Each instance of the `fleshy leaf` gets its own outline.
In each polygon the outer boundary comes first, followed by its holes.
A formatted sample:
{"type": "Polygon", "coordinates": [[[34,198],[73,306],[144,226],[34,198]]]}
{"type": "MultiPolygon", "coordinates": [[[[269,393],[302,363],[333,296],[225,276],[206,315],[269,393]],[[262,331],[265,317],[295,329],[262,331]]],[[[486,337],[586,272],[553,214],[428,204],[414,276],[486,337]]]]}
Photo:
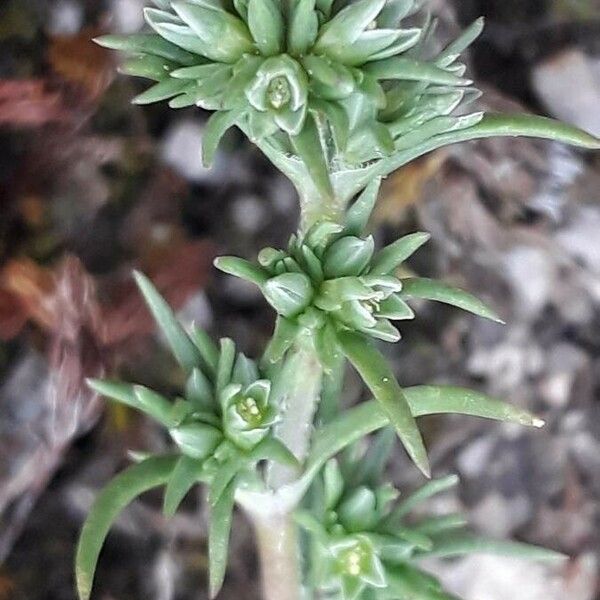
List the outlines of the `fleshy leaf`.
{"type": "Polygon", "coordinates": [[[139,272],[134,272],[135,279],[156,322],[164,334],[173,353],[180,365],[189,371],[200,364],[201,358],[198,350],[175,316],[171,308],[148,278],[139,272]]]}
{"type": "Polygon", "coordinates": [[[204,330],[193,324],[191,330],[190,337],[197,349],[209,374],[215,375],[218,361],[218,350],[214,342],[204,330]]]}
{"type": "Polygon", "coordinates": [[[163,513],[168,517],[172,517],[176,512],[183,499],[195,484],[200,480],[202,473],[202,462],[187,456],[181,456],[178,461],[168,481],[166,486],[163,504],[163,513]]]}
{"type": "Polygon", "coordinates": [[[216,268],[226,273],[253,283],[258,286],[262,286],[268,281],[269,277],[268,273],[263,269],[243,259],[235,257],[224,256],[215,259],[214,264],[216,268]]]}
{"type": "Polygon", "coordinates": [[[247,21],[252,35],[261,54],[265,56],[271,56],[279,53],[282,49],[284,38],[284,21],[279,2],[272,0],[249,0],[247,10],[248,10],[247,21]]]}
{"type": "Polygon", "coordinates": [[[368,224],[369,220],[377,199],[381,183],[381,179],[377,178],[370,183],[356,201],[349,209],[346,214],[346,221],[345,232],[349,235],[359,236],[363,234],[368,224]]]}
{"type": "Polygon", "coordinates": [[[429,482],[420,488],[396,506],[390,515],[386,519],[386,525],[394,526],[399,525],[400,521],[412,510],[427,499],[458,485],[460,479],[455,475],[451,475],[446,477],[429,482]]]}
{"type": "Polygon", "coordinates": [[[315,10],[315,0],[297,0],[291,14],[288,31],[288,50],[291,54],[296,56],[305,54],[314,43],[316,39],[319,25],[317,14],[315,10]]]}
{"type": "Polygon", "coordinates": [[[252,461],[271,460],[282,465],[296,469],[300,469],[300,463],[292,452],[279,439],[272,436],[268,436],[257,445],[249,454],[249,459],[252,461]]]}
{"type": "Polygon", "coordinates": [[[241,115],[239,111],[234,109],[229,111],[218,111],[212,114],[206,123],[202,138],[202,154],[203,164],[207,167],[211,167],[219,144],[222,138],[227,131],[236,124],[241,115]]]}
{"type": "Polygon", "coordinates": [[[333,191],[329,175],[329,171],[327,162],[313,115],[309,114],[302,130],[299,134],[290,138],[296,152],[304,163],[316,187],[325,200],[330,200],[333,196],[333,191]]]}
{"type": "Polygon", "coordinates": [[[501,324],[505,323],[486,304],[471,294],[442,282],[424,278],[411,278],[402,280],[403,286],[401,296],[405,298],[419,298],[436,301],[455,306],[466,311],[501,324]]]}
{"type": "Polygon", "coordinates": [[[273,335],[265,351],[263,359],[269,364],[273,364],[282,360],[286,352],[290,349],[300,332],[300,328],[296,322],[278,315],[273,335]]]}
{"type": "Polygon", "coordinates": [[[190,85],[189,81],[170,78],[156,84],[144,92],[133,99],[133,104],[143,105],[150,104],[171,98],[184,92],[190,85]]]}
{"type": "Polygon", "coordinates": [[[436,539],[433,550],[424,553],[428,556],[451,557],[461,556],[467,554],[488,554],[532,560],[548,561],[563,560],[567,558],[564,554],[547,549],[523,543],[466,535],[448,535],[436,539]]]}
{"type": "Polygon", "coordinates": [[[422,438],[415,421],[406,398],[395,377],[384,358],[367,337],[350,331],[338,332],[338,339],[344,353],[357,370],[391,421],[409,454],[417,466],[425,475],[429,476],[429,464],[422,438]]]}
{"type": "Polygon", "coordinates": [[[98,496],[88,516],[81,532],[78,544],[75,563],[77,587],[80,600],[89,600],[96,568],[102,546],[112,524],[123,509],[137,497],[143,493],[167,482],[176,464],[178,457],[170,456],[152,457],[138,464],[131,466],[114,478],[98,496]]]}
{"type": "MultiPolygon", "coordinates": [[[[516,423],[526,426],[540,427],[545,424],[542,420],[519,408],[471,390],[448,386],[417,386],[404,389],[404,394],[414,417],[436,414],[460,414],[516,423]]],[[[315,436],[306,465],[304,480],[309,481],[328,459],[334,456],[346,447],[367,435],[390,424],[389,419],[376,400],[372,400],[360,404],[338,415],[336,419],[319,430],[315,436]]]]}
{"type": "Polygon", "coordinates": [[[234,487],[231,483],[221,495],[220,499],[211,511],[209,530],[209,581],[210,595],[211,599],[216,597],[220,590],[224,580],[227,563],[228,550],[234,503],[234,487]]]}
{"type": "Polygon", "coordinates": [[[431,238],[428,233],[417,232],[403,237],[379,251],[374,257],[369,274],[385,275],[391,273],[402,263],[407,259],[431,238]]]}

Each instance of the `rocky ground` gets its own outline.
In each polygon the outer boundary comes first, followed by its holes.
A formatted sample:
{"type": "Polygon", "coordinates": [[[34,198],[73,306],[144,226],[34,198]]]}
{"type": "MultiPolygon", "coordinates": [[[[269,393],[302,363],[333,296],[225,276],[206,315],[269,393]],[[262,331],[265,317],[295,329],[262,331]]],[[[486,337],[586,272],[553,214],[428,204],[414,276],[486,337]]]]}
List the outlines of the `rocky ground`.
{"type": "MultiPolygon", "coordinates": [[[[240,136],[231,135],[211,172],[200,167],[199,150],[205,116],[196,110],[174,112],[163,107],[137,108],[128,103],[141,84],[115,75],[112,57],[88,41],[103,30],[135,31],[141,24],[141,0],[5,0],[0,10],[0,472],[0,600],[73,600],[72,559],[77,532],[98,488],[126,463],[128,448],[162,449],[166,440],[147,421],[104,404],[84,389],[82,378],[109,372],[158,386],[177,381],[129,279],[132,266],[150,273],[184,319],[196,319],[217,335],[233,335],[248,353],[258,353],[270,332],[273,318],[256,292],[234,280],[218,276],[209,266],[213,255],[224,252],[251,257],[263,246],[283,244],[296,224],[295,192],[240,136]]],[[[553,143],[517,140],[492,140],[443,149],[394,174],[386,183],[374,224],[381,243],[418,228],[432,232],[432,243],[409,265],[416,273],[446,278],[484,297],[509,324],[502,328],[443,308],[422,305],[417,321],[404,328],[404,341],[388,350],[403,383],[451,382],[483,390],[539,413],[549,423],[543,431],[530,431],[463,418],[428,418],[425,425],[435,473],[457,472],[463,480],[459,490],[434,504],[432,510],[465,509],[477,531],[543,544],[570,554],[570,562],[552,568],[485,556],[431,566],[464,600],[592,600],[599,597],[600,541],[600,159],[553,143]]],[[[430,4],[440,19],[441,40],[480,14],[488,16],[488,28],[471,53],[472,70],[486,91],[485,109],[528,110],[563,118],[600,135],[600,3],[596,0],[435,0],[430,4]]],[[[187,600],[205,598],[206,560],[204,509],[198,494],[173,521],[164,521],[157,506],[161,498],[151,495],[128,510],[109,539],[98,574],[97,599],[187,600]]],[[[247,524],[239,517],[223,599],[258,599],[256,558],[247,524]]],[[[390,473],[404,490],[419,485],[419,478],[399,451],[390,473]]],[[[349,402],[361,393],[352,375],[347,388],[349,402]]]]}

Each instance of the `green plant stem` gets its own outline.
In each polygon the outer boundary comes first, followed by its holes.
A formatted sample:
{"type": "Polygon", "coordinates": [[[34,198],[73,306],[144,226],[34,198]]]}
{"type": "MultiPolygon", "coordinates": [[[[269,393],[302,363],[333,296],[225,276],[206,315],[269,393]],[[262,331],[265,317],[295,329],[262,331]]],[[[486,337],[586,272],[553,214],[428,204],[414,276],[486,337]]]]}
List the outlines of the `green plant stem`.
{"type": "Polygon", "coordinates": [[[301,579],[300,556],[297,528],[289,512],[279,513],[275,512],[265,518],[255,517],[253,523],[260,555],[263,596],[264,600],[301,600],[301,579]]]}
{"type": "MultiPolygon", "coordinates": [[[[278,374],[274,391],[274,397],[283,410],[283,418],[276,428],[277,435],[302,463],[307,455],[314,415],[320,398],[323,374],[321,366],[311,341],[307,337],[300,339],[285,361],[283,367],[278,374]]],[[[269,467],[268,484],[271,489],[278,490],[297,479],[299,474],[289,467],[274,463],[269,467]]]]}

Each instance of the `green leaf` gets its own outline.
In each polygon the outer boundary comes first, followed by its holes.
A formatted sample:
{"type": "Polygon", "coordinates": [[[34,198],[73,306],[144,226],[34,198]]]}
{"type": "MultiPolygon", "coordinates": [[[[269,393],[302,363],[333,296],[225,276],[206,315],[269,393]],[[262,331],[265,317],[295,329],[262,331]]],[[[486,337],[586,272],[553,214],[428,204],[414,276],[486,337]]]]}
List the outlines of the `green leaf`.
{"type": "Polygon", "coordinates": [[[333,191],[329,174],[329,169],[327,161],[316,124],[313,117],[310,113],[302,130],[298,135],[289,137],[296,152],[306,167],[318,191],[323,197],[323,201],[330,201],[333,197],[333,191]]]}
{"type": "Polygon", "coordinates": [[[177,462],[167,483],[163,503],[163,512],[165,516],[171,517],[175,514],[181,503],[187,494],[198,481],[202,479],[203,464],[202,462],[187,456],[181,456],[177,462]]]}
{"type": "Polygon", "coordinates": [[[148,34],[140,33],[138,34],[114,35],[106,35],[93,39],[96,43],[103,47],[126,52],[137,55],[142,54],[147,54],[163,58],[177,64],[190,65],[197,63],[200,58],[196,55],[186,51],[157,34],[148,34]]]}
{"type": "Polygon", "coordinates": [[[252,35],[261,54],[265,56],[270,56],[278,54],[282,51],[284,38],[284,23],[280,5],[273,0],[249,0],[248,7],[247,21],[252,35]]]}
{"type": "Polygon", "coordinates": [[[220,341],[220,351],[216,377],[216,385],[217,393],[220,393],[231,381],[232,374],[235,361],[236,351],[234,342],[229,338],[222,338],[220,341]]]}
{"type": "MultiPolygon", "coordinates": [[[[460,414],[516,423],[527,426],[541,427],[545,422],[521,409],[472,390],[448,386],[417,386],[404,389],[404,394],[414,417],[436,414],[460,414]]],[[[388,425],[390,420],[377,401],[372,400],[358,405],[338,415],[336,419],[319,430],[315,435],[307,461],[303,481],[310,481],[325,462],[349,445],[359,440],[370,433],[388,425]]]]}
{"type": "Polygon", "coordinates": [[[87,383],[94,391],[115,401],[142,412],[167,427],[172,427],[177,424],[173,419],[173,411],[174,405],[167,399],[161,395],[141,386],[135,386],[117,381],[89,379],[87,383]]]}
{"type": "Polygon", "coordinates": [[[367,451],[360,461],[356,465],[351,474],[351,480],[353,485],[374,485],[378,483],[384,470],[386,462],[390,459],[391,451],[396,438],[393,428],[387,427],[382,429],[379,433],[370,443],[367,451]]]}
{"type": "Polygon", "coordinates": [[[315,8],[315,0],[297,0],[292,10],[291,16],[289,20],[287,48],[290,55],[300,56],[304,55],[315,43],[319,27],[318,18],[315,8]]]}
{"type": "Polygon", "coordinates": [[[314,48],[314,52],[327,54],[330,49],[334,50],[338,47],[352,45],[381,11],[385,4],[385,0],[358,0],[345,7],[334,17],[321,27],[320,33],[314,48]]]}
{"type": "Polygon", "coordinates": [[[119,72],[126,75],[135,76],[153,80],[158,82],[163,80],[168,77],[177,64],[164,58],[151,55],[141,55],[125,60],[119,68],[119,72]]]}
{"type": "Polygon", "coordinates": [[[180,21],[174,19],[171,14],[163,11],[147,7],[144,11],[144,15],[147,22],[161,37],[189,53],[204,56],[206,49],[206,45],[189,27],[182,25],[180,21]]]}
{"type": "Polygon", "coordinates": [[[505,324],[490,307],[471,294],[442,282],[424,278],[411,278],[402,280],[403,286],[401,296],[405,298],[419,298],[441,302],[454,306],[466,311],[501,324],[505,324]]]}
{"type": "Polygon", "coordinates": [[[124,508],[138,496],[151,489],[164,484],[168,481],[179,457],[167,456],[150,458],[138,464],[129,467],[113,479],[98,496],[88,516],[81,532],[77,548],[75,565],[77,588],[80,600],[86,600],[90,598],[94,576],[100,552],[112,524],[124,508]]]}
{"type": "Polygon", "coordinates": [[[349,331],[338,332],[338,338],[342,351],[357,370],[391,421],[408,453],[419,469],[428,477],[430,472],[428,459],[421,435],[415,421],[406,398],[395,377],[384,358],[369,339],[362,335],[349,331]]]}
{"type": "Polygon", "coordinates": [[[399,525],[403,518],[416,507],[432,496],[439,494],[459,484],[459,478],[455,475],[451,475],[446,477],[429,482],[420,488],[397,505],[389,516],[385,519],[386,528],[393,527],[399,525]]]}
{"type": "Polygon", "coordinates": [[[182,367],[189,371],[200,364],[201,358],[197,348],[176,318],[172,310],[149,279],[139,272],[135,271],[134,276],[137,284],[156,322],[163,333],[176,359],[182,367]]]}
{"type": "Polygon", "coordinates": [[[231,483],[225,490],[217,503],[211,510],[209,530],[209,581],[210,595],[211,599],[216,597],[220,590],[224,580],[227,563],[228,550],[234,503],[234,487],[231,483]]]}
{"type": "Polygon", "coordinates": [[[215,344],[208,334],[203,330],[193,323],[190,335],[192,341],[198,350],[202,359],[204,365],[209,375],[215,375],[218,361],[218,350],[215,344]]]}
{"type": "Polygon", "coordinates": [[[415,526],[415,530],[426,535],[431,536],[439,535],[441,533],[445,533],[451,530],[462,528],[468,524],[466,517],[461,514],[448,514],[446,515],[436,516],[428,518],[422,520],[415,526]]]}
{"type": "Polygon", "coordinates": [[[418,232],[403,237],[383,249],[375,255],[370,269],[368,274],[383,275],[390,274],[402,263],[406,260],[431,238],[429,233],[418,232]]]}
{"type": "Polygon", "coordinates": [[[484,29],[485,21],[482,16],[474,21],[471,25],[464,30],[457,39],[448,45],[435,60],[436,64],[442,67],[448,66],[454,62],[480,35],[484,29]]]}
{"type": "Polygon", "coordinates": [[[563,560],[568,557],[558,552],[523,543],[466,535],[450,535],[436,538],[434,548],[424,554],[428,556],[447,557],[454,557],[469,554],[489,554],[531,560],[550,561],[563,560]]]}
{"type": "Polygon", "coordinates": [[[361,275],[370,262],[374,252],[375,243],[373,237],[369,236],[365,239],[353,236],[345,236],[334,242],[326,251],[323,257],[323,268],[326,279],[352,277],[361,275]]]}
{"type": "Polygon", "coordinates": [[[244,468],[247,462],[247,458],[240,453],[236,451],[223,464],[219,466],[214,476],[209,489],[208,501],[210,506],[213,507],[218,503],[226,489],[231,484],[235,490],[235,485],[233,481],[238,473],[244,468]]]}
{"type": "Polygon", "coordinates": [[[415,416],[431,414],[453,413],[485,418],[493,420],[516,423],[520,425],[539,428],[544,426],[544,421],[524,410],[478,392],[460,387],[433,385],[423,385],[409,388],[405,390],[412,411],[415,416]]]}
{"type": "Polygon", "coordinates": [[[363,234],[368,224],[372,212],[376,203],[381,183],[381,179],[377,178],[370,183],[352,206],[348,210],[346,214],[346,221],[345,232],[349,235],[359,236],[363,234]]]}
{"type": "Polygon", "coordinates": [[[293,453],[279,439],[272,436],[268,436],[259,443],[249,454],[249,460],[254,461],[271,460],[280,464],[286,466],[296,469],[300,469],[300,463],[293,453]]]}
{"type": "Polygon", "coordinates": [[[348,116],[346,112],[340,103],[332,101],[324,101],[317,98],[311,98],[310,103],[310,108],[325,117],[329,125],[333,139],[339,152],[343,152],[346,148],[348,140],[348,135],[350,126],[348,116]]]}
{"type": "Polygon", "coordinates": [[[150,104],[171,98],[185,91],[190,85],[189,81],[170,78],[160,82],[150,88],[141,94],[135,97],[132,102],[135,104],[142,105],[150,104]]]}
{"type": "Polygon", "coordinates": [[[379,80],[393,80],[427,82],[432,84],[456,86],[463,86],[470,85],[472,81],[458,76],[446,70],[440,68],[431,63],[419,61],[414,59],[403,57],[392,57],[367,64],[363,68],[366,72],[379,80]]]}
{"type": "Polygon", "coordinates": [[[245,53],[252,53],[254,49],[251,36],[244,22],[224,10],[216,10],[204,7],[190,2],[174,1],[172,5],[174,9],[199,38],[204,46],[203,54],[213,60],[226,63],[233,63],[240,59],[245,53]]]}
{"type": "Polygon", "coordinates": [[[202,157],[204,166],[209,167],[212,165],[219,143],[226,132],[237,123],[237,121],[244,115],[237,110],[230,110],[228,111],[220,111],[213,113],[206,123],[202,138],[202,157]]]}
{"type": "Polygon", "coordinates": [[[240,258],[227,256],[215,258],[214,266],[218,269],[226,273],[250,282],[261,287],[269,280],[269,274],[263,269],[246,260],[240,258]]]}
{"type": "Polygon", "coordinates": [[[571,145],[594,150],[600,149],[600,139],[575,127],[559,121],[545,117],[523,114],[487,114],[479,124],[465,131],[457,132],[455,141],[460,141],[498,136],[506,136],[515,137],[519,136],[534,137],[562,142],[571,145]]]}
{"type": "Polygon", "coordinates": [[[335,460],[329,460],[325,465],[323,472],[324,488],[324,496],[325,508],[328,510],[334,510],[341,498],[344,490],[344,481],[338,462],[335,460]]]}
{"type": "Polygon", "coordinates": [[[273,335],[264,353],[263,360],[268,364],[274,364],[282,360],[286,352],[291,348],[300,332],[300,328],[297,323],[278,314],[273,335]]]}

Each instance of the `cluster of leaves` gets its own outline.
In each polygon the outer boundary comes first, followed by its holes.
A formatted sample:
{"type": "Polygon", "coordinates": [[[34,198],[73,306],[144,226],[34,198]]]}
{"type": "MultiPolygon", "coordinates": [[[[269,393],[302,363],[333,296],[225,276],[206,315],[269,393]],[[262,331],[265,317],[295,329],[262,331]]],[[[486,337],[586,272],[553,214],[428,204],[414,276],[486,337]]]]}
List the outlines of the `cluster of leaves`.
{"type": "Polygon", "coordinates": [[[136,274],[138,284],[177,361],[185,371],[188,380],[182,395],[173,400],[147,387],[115,381],[90,380],[89,385],[96,391],[112,400],[144,413],[165,427],[178,450],[178,455],[147,458],[120,475],[101,495],[84,528],[79,548],[77,578],[80,597],[89,597],[95,564],[115,508],[119,509],[149,487],[165,483],[164,514],[171,517],[193,486],[201,481],[208,486],[208,501],[213,513],[210,528],[210,577],[213,596],[219,590],[225,572],[228,538],[235,492],[238,487],[264,492],[265,486],[256,467],[259,462],[267,459],[293,467],[299,466],[295,457],[272,433],[278,418],[278,409],[271,401],[271,382],[261,377],[257,364],[241,353],[237,353],[232,339],[222,339],[218,348],[203,330],[194,327],[189,335],[177,321],[171,309],[146,277],[136,274]]]}
{"type": "MultiPolygon", "coordinates": [[[[90,380],[91,387],[112,400],[142,412],[165,427],[177,449],[176,453],[164,455],[136,456],[141,460],[118,475],[99,495],[82,530],[76,558],[76,577],[80,599],[87,600],[90,596],[95,570],[102,546],[112,524],[123,508],[141,494],[155,487],[165,486],[164,511],[167,516],[173,515],[190,489],[198,483],[206,484],[211,511],[209,533],[209,561],[211,598],[219,592],[225,574],[231,519],[237,491],[269,492],[260,464],[264,461],[276,462],[298,470],[298,480],[291,485],[298,500],[304,495],[329,459],[368,434],[398,422],[388,415],[389,407],[373,399],[336,415],[333,420],[316,431],[305,464],[299,465],[297,459],[277,437],[277,420],[283,408],[271,393],[271,380],[264,377],[254,362],[236,351],[232,341],[224,338],[218,348],[203,331],[194,326],[189,334],[179,323],[170,308],[148,279],[136,273],[137,282],[160,329],[187,378],[185,388],[173,399],[145,387],[114,381],[90,380]]],[[[405,401],[410,418],[437,413],[458,413],[517,423],[528,426],[539,426],[543,423],[526,412],[484,395],[459,388],[439,386],[418,386],[404,390],[394,399],[399,403],[405,401]]],[[[372,459],[364,459],[354,473],[362,472],[366,478],[375,476],[380,471],[372,459]]]]}
{"type": "Polygon", "coordinates": [[[333,372],[342,357],[346,357],[357,370],[396,428],[407,450],[419,468],[428,474],[427,456],[416,424],[392,370],[372,341],[373,338],[393,342],[400,340],[400,333],[389,321],[412,319],[415,315],[405,300],[412,298],[424,298],[444,302],[498,322],[499,318],[483,303],[469,293],[434,280],[418,278],[399,278],[396,274],[399,266],[430,238],[427,233],[413,233],[376,252],[373,236],[362,237],[380,189],[378,180],[368,186],[347,213],[344,225],[320,220],[301,237],[293,235],[286,250],[264,249],[258,257],[259,266],[236,257],[220,257],[214,262],[219,269],[256,284],[278,315],[275,332],[265,354],[265,363],[272,364],[280,362],[299,336],[310,335],[325,372],[333,372]]]}
{"type": "Polygon", "coordinates": [[[432,481],[399,502],[400,492],[388,483],[381,483],[383,471],[394,440],[393,432],[384,428],[366,451],[357,445],[349,448],[339,460],[330,459],[323,470],[322,477],[315,481],[309,507],[296,512],[296,520],[310,538],[310,576],[312,585],[332,600],[402,600],[409,597],[424,600],[459,600],[444,590],[436,578],[420,569],[419,562],[429,557],[453,557],[474,552],[491,553],[540,560],[554,560],[563,557],[558,553],[528,545],[472,536],[463,531],[467,521],[462,514],[448,514],[410,519],[411,513],[430,497],[447,490],[458,483],[458,477],[450,476],[432,481]]]}
{"type": "Polygon", "coordinates": [[[349,200],[375,175],[385,175],[429,149],[457,141],[492,135],[511,135],[515,130],[526,135],[556,136],[578,145],[597,147],[597,141],[571,128],[554,126],[546,119],[485,118],[482,112],[465,113],[463,108],[481,95],[464,76],[466,69],[459,56],[482,32],[483,20],[477,20],[446,48],[431,57],[431,39],[437,23],[427,15],[419,27],[402,25],[422,7],[420,0],[293,0],[289,3],[273,0],[154,0],[155,7],[145,8],[145,18],[152,32],[125,36],[107,35],[96,40],[104,46],[127,54],[121,71],[157,82],[134,100],[141,105],[166,100],[173,109],[196,105],[213,112],[203,136],[204,162],[210,165],[222,135],[236,125],[293,181],[304,199],[315,194],[325,199],[349,200]]]}

